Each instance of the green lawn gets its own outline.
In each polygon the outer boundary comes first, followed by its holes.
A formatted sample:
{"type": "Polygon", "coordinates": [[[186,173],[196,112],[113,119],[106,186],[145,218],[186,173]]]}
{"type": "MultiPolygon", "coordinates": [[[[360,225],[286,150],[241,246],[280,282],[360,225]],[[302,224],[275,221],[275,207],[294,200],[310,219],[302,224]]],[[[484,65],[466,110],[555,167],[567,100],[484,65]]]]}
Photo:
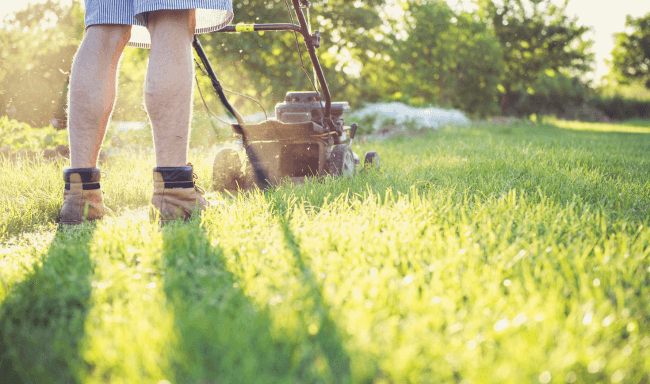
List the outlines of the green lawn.
{"type": "Polygon", "coordinates": [[[633,119],[622,123],[599,123],[553,120],[549,121],[556,126],[565,129],[583,131],[606,132],[633,133],[650,134],[650,120],[633,119]]]}
{"type": "MultiPolygon", "coordinates": [[[[190,222],[160,227],[149,222],[146,206],[150,198],[152,157],[121,156],[104,165],[106,200],[119,216],[75,229],[56,228],[63,186],[60,165],[0,164],[0,280],[0,371],[4,381],[34,383],[517,383],[650,383],[650,128],[642,121],[629,125],[584,126],[578,123],[506,127],[490,126],[445,130],[427,135],[353,146],[359,155],[372,148],[380,153],[382,169],[363,172],[353,178],[325,179],[302,186],[228,196],[210,192],[209,199],[224,202],[190,222]]],[[[214,152],[191,155],[204,187],[208,186],[214,152]]]]}

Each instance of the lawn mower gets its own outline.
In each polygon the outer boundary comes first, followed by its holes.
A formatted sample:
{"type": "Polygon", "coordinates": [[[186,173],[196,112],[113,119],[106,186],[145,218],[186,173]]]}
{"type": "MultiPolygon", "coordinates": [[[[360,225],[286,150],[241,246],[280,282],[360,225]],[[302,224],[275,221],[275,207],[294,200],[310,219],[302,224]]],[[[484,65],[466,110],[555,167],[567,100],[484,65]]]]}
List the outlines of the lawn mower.
{"type": "MultiPolygon", "coordinates": [[[[257,187],[262,189],[280,184],[285,181],[300,183],[308,177],[337,176],[352,176],[361,165],[359,156],[353,152],[350,146],[358,127],[356,123],[346,126],[343,114],[351,110],[347,102],[331,102],[330,94],[315,50],[320,47],[321,39],[319,30],[311,33],[302,9],[309,11],[311,4],[306,0],[291,0],[299,24],[294,24],[292,14],[285,0],[291,20],[291,24],[241,24],[224,27],[218,33],[231,33],[261,31],[289,31],[294,33],[302,63],[297,33],[302,34],[322,95],[313,84],[313,91],[288,92],[283,103],[276,104],[275,117],[256,124],[247,124],[239,113],[229,102],[219,81],[197,37],[194,37],[193,46],[203,65],[198,67],[212,80],[212,85],[225,109],[238,123],[230,124],[233,132],[241,138],[243,145],[243,152],[233,148],[223,148],[217,152],[214,162],[213,181],[217,190],[228,190],[247,189],[257,187]]],[[[379,158],[377,152],[372,151],[365,154],[364,167],[379,167],[379,158]]],[[[309,78],[303,62],[302,66],[309,78]]]]}

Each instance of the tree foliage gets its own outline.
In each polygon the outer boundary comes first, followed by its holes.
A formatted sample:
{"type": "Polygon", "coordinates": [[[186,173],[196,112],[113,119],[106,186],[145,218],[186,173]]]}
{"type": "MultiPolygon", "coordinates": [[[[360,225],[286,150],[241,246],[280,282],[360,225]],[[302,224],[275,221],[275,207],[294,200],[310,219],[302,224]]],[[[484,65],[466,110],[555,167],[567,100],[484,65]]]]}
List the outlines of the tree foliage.
{"type": "Polygon", "coordinates": [[[497,110],[497,102],[498,87],[503,74],[502,51],[498,41],[485,22],[474,19],[474,15],[468,12],[453,12],[444,1],[422,2],[411,2],[405,15],[407,38],[403,41],[394,41],[398,48],[396,57],[401,64],[402,81],[404,85],[403,93],[418,104],[434,104],[457,108],[475,114],[486,115],[497,110]]]}
{"type": "Polygon", "coordinates": [[[505,75],[502,81],[503,91],[506,95],[509,91],[522,90],[531,93],[544,90],[535,90],[533,86],[543,74],[562,73],[571,77],[577,77],[590,70],[593,62],[593,54],[588,52],[593,42],[584,37],[589,28],[577,25],[577,20],[566,16],[567,0],[563,6],[558,6],[551,0],[479,0],[481,17],[491,23],[503,51],[503,56],[505,75]]]}
{"type": "MultiPolygon", "coordinates": [[[[367,100],[388,99],[406,100],[412,104],[431,104],[457,108],[480,116],[498,112],[499,97],[514,91],[517,95],[536,94],[544,99],[555,97],[565,89],[561,84],[578,82],[581,90],[587,89],[580,77],[591,68],[594,56],[587,51],[592,43],[583,37],[589,28],[578,26],[576,20],[566,17],[566,5],[558,7],[549,0],[480,0],[478,10],[471,12],[452,10],[443,0],[409,0],[404,2],[405,13],[394,20],[387,20],[392,30],[379,54],[363,60],[364,70],[371,80],[367,94],[367,100]],[[550,80],[554,75],[558,77],[557,81],[550,80]]],[[[572,91],[566,99],[577,99],[572,91]]]]}
{"type": "MultiPolygon", "coordinates": [[[[83,11],[78,1],[68,8],[50,0],[43,4],[31,5],[7,19],[0,33],[0,55],[3,65],[0,74],[0,113],[37,126],[49,124],[53,117],[64,118],[66,85],[74,54],[83,36],[83,11]]],[[[287,91],[313,89],[301,66],[294,35],[287,32],[226,34],[222,33],[202,34],[200,38],[221,81],[228,88],[260,99],[271,113],[274,104],[283,100],[287,91]]],[[[371,31],[381,24],[377,9],[385,0],[374,0],[352,3],[339,0],[326,2],[314,2],[310,20],[313,30],[321,29],[323,45],[318,52],[334,100],[347,100],[353,103],[358,100],[360,79],[358,70],[362,64],[355,58],[374,44],[371,31]]],[[[147,118],[142,105],[142,86],[146,70],[147,50],[126,47],[121,63],[118,93],[113,120],[141,120],[147,118]]],[[[242,0],[235,3],[235,23],[286,23],[290,21],[284,0],[242,0]]],[[[216,101],[208,79],[199,74],[198,79],[207,102],[216,101]]],[[[233,97],[234,104],[246,113],[259,112],[258,107],[242,98],[233,97]]],[[[303,60],[309,74],[314,77],[302,39],[298,34],[303,60]]],[[[197,95],[195,102],[197,108],[201,102],[197,95]]]]}
{"type": "MultiPolygon", "coordinates": [[[[590,67],[592,58],[588,52],[590,42],[583,38],[587,30],[565,15],[566,6],[558,7],[548,0],[478,0],[478,12],[453,11],[443,0],[371,0],[359,1],[331,0],[314,2],[309,13],[312,30],[320,30],[323,41],[318,53],[334,101],[349,101],[353,107],[369,102],[396,100],[415,105],[434,105],[457,108],[475,115],[498,114],[500,96],[507,92],[555,95],[563,89],[547,90],[548,85],[569,83],[565,81],[539,81],[543,76],[576,79],[590,67]]],[[[50,1],[32,6],[7,18],[0,30],[0,113],[37,126],[47,125],[53,117],[62,118],[65,110],[66,85],[73,57],[83,35],[83,10],[78,0],[69,7],[50,1]]],[[[301,35],[297,39],[303,55],[298,54],[294,34],[289,32],[268,32],[264,33],[212,33],[199,36],[222,84],[227,88],[259,99],[271,115],[275,104],[282,101],[287,91],[313,89],[302,68],[301,57],[309,76],[314,76],[301,35]]],[[[142,91],[149,50],[126,48],[120,67],[118,95],[113,120],[145,120],[146,116],[142,103],[142,91]]],[[[289,23],[290,19],[285,0],[241,0],[235,2],[235,23],[289,23]]],[[[208,79],[199,73],[197,77],[206,100],[215,110],[220,108],[208,79]]],[[[259,112],[259,107],[243,98],[232,97],[235,106],[245,114],[259,112]]],[[[195,108],[202,102],[197,94],[195,108]]]]}
{"type": "Polygon", "coordinates": [[[635,18],[628,15],[626,19],[626,27],[630,32],[623,32],[616,35],[615,47],[612,52],[612,65],[614,72],[618,75],[619,81],[626,84],[632,81],[640,81],[644,83],[646,88],[650,89],[650,12],[643,17],[635,18]]]}
{"type": "Polygon", "coordinates": [[[31,5],[26,9],[5,18],[0,36],[0,60],[3,64],[0,68],[0,114],[8,114],[13,118],[37,126],[49,125],[53,118],[60,118],[65,105],[66,84],[74,55],[79,44],[84,30],[82,9],[79,2],[75,2],[70,6],[62,6],[57,2],[50,0],[44,3],[31,5]]]}

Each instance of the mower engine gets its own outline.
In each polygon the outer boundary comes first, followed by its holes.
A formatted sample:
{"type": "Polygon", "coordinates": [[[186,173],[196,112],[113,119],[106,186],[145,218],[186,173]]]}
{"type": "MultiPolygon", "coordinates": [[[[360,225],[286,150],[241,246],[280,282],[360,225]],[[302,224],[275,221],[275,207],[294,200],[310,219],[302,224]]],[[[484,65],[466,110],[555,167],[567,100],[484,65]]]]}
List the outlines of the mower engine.
{"type": "MultiPolygon", "coordinates": [[[[213,178],[217,189],[247,189],[257,186],[261,188],[277,185],[284,180],[296,183],[304,182],[306,177],[331,175],[351,176],[360,165],[359,157],[352,151],[350,144],[356,132],[357,125],[345,126],[344,113],[349,112],[350,108],[347,102],[331,102],[331,119],[335,129],[330,128],[323,118],[323,105],[318,92],[288,92],[283,103],[277,104],[275,109],[276,117],[257,124],[240,125],[246,139],[245,148],[245,155],[232,148],[225,148],[219,151],[215,158],[213,178]]],[[[366,165],[378,166],[378,157],[376,152],[367,152],[365,161],[366,165]]]]}
{"type": "MultiPolygon", "coordinates": [[[[288,92],[285,98],[285,102],[277,104],[275,110],[277,119],[284,122],[296,122],[313,121],[322,125],[323,111],[323,105],[320,94],[312,91],[313,92],[288,92]]],[[[333,102],[331,105],[331,118],[336,126],[343,126],[345,121],[342,117],[343,114],[351,110],[347,102],[333,102]]]]}

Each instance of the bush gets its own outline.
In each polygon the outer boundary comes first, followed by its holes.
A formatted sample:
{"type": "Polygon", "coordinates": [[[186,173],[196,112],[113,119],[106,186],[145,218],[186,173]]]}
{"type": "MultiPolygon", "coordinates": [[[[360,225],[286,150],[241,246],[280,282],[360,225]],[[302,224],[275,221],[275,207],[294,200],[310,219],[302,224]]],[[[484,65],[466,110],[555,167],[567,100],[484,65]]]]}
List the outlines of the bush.
{"type": "Polygon", "coordinates": [[[401,63],[399,71],[401,88],[404,97],[399,101],[406,101],[415,106],[424,107],[434,105],[446,108],[459,109],[473,115],[485,117],[498,111],[498,84],[504,72],[501,48],[497,39],[491,31],[487,23],[476,19],[476,15],[468,12],[454,12],[445,2],[410,2],[408,11],[413,18],[412,26],[407,28],[408,37],[405,41],[396,40],[395,45],[399,50],[397,61],[401,63]]]}
{"type": "Polygon", "coordinates": [[[571,106],[566,108],[564,113],[561,117],[566,120],[574,121],[593,122],[607,122],[612,120],[599,109],[588,103],[584,103],[580,105],[575,107],[571,106]]]}
{"type": "Polygon", "coordinates": [[[650,119],[650,100],[642,100],[626,99],[620,96],[613,96],[615,97],[608,98],[598,97],[591,100],[589,104],[602,111],[611,119],[618,120],[626,120],[636,118],[650,119]]]}
{"type": "Polygon", "coordinates": [[[587,85],[577,78],[573,78],[553,71],[550,71],[540,76],[528,91],[511,91],[508,95],[508,99],[504,115],[522,117],[526,117],[533,114],[540,115],[554,115],[559,117],[571,114],[582,107],[585,102],[589,98],[590,90],[587,85]]]}
{"type": "Polygon", "coordinates": [[[526,117],[533,114],[540,115],[551,115],[572,120],[590,121],[627,120],[635,118],[650,119],[650,99],[639,99],[601,89],[595,91],[579,79],[560,74],[550,72],[540,77],[529,92],[523,91],[509,92],[505,115],[509,116],[526,117]]]}
{"type": "Polygon", "coordinates": [[[67,145],[68,141],[67,130],[57,131],[52,125],[42,128],[34,129],[29,124],[19,122],[15,120],[11,120],[5,115],[0,118],[0,148],[9,146],[14,150],[41,150],[49,148],[53,148],[59,145],[67,145]]]}

